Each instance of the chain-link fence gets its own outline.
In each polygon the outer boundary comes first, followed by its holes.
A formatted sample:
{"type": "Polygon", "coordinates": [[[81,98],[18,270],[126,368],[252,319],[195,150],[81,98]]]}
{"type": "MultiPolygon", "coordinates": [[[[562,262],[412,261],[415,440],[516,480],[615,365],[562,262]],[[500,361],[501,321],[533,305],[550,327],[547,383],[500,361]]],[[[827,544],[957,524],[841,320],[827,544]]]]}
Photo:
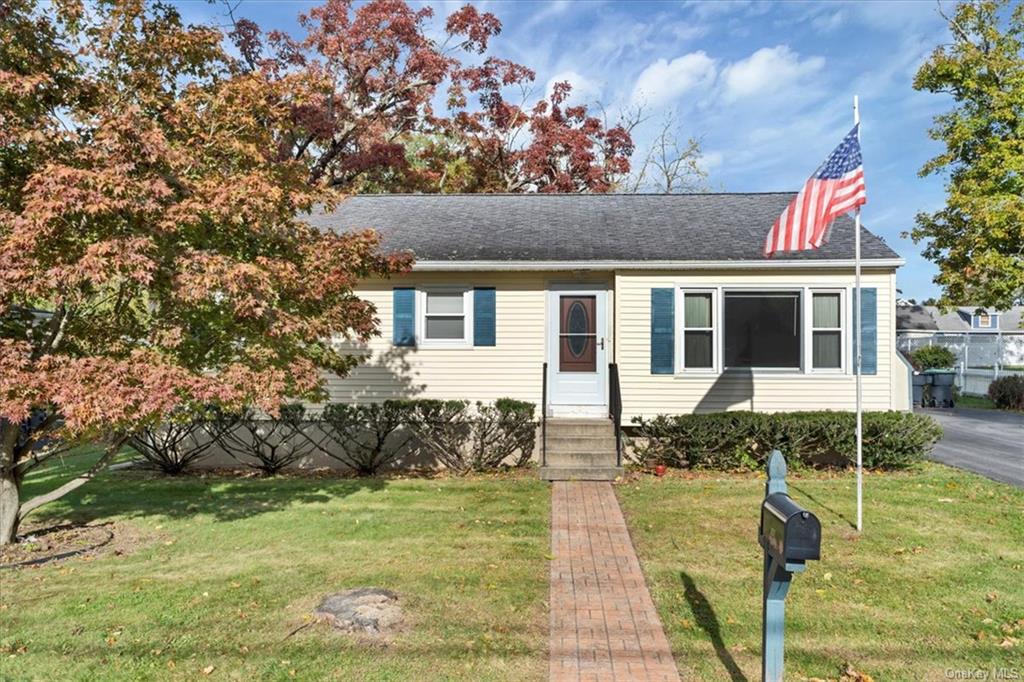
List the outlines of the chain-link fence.
{"type": "Polygon", "coordinates": [[[984,395],[991,381],[1006,374],[1024,374],[1024,333],[976,333],[902,331],[897,333],[897,348],[909,355],[922,346],[941,345],[952,351],[956,359],[957,384],[962,392],[975,395],[984,395]]]}

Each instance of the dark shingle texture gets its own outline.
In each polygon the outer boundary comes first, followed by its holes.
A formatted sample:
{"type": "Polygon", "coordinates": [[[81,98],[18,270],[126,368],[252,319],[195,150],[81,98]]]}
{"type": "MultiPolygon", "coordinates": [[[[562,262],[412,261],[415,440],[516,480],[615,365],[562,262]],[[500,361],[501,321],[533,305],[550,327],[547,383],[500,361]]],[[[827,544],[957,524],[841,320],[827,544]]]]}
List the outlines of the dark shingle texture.
{"type": "MultiPolygon", "coordinates": [[[[419,260],[446,261],[644,261],[761,260],[765,236],[794,193],[752,194],[608,195],[487,194],[465,195],[360,195],[344,201],[334,213],[313,215],[309,221],[323,230],[348,231],[372,227],[380,232],[387,250],[411,250],[419,260]]],[[[828,243],[818,250],[777,254],[775,260],[853,259],[853,218],[843,216],[834,225],[828,243]]],[[[865,259],[898,258],[897,254],[876,236],[862,229],[862,254],[865,259]]]]}

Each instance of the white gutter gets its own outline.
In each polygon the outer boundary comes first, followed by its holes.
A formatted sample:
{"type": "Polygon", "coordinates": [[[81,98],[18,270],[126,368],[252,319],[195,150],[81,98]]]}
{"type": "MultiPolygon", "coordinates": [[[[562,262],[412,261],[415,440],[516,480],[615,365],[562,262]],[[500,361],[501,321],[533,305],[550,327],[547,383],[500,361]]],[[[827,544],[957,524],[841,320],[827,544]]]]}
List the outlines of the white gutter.
{"type": "MultiPolygon", "coordinates": [[[[563,261],[482,260],[466,261],[420,260],[414,262],[413,270],[420,271],[571,271],[644,270],[680,270],[779,269],[854,268],[854,259],[830,260],[764,260],[742,261],[738,260],[664,261],[595,260],[563,261]]],[[[905,260],[901,258],[867,260],[863,265],[870,268],[896,268],[905,264],[905,260]]]]}

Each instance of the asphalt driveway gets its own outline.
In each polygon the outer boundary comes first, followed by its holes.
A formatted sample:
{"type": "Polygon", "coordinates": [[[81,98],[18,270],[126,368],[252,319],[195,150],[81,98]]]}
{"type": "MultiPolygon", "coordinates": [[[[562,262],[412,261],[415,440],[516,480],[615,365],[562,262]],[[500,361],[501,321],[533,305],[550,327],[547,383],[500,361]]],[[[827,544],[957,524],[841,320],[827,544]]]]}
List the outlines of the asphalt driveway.
{"type": "Polygon", "coordinates": [[[931,458],[942,463],[968,470],[998,481],[1024,487],[1024,414],[987,409],[956,408],[952,409],[923,409],[917,411],[932,416],[940,423],[944,431],[942,439],[936,444],[931,458]]]}

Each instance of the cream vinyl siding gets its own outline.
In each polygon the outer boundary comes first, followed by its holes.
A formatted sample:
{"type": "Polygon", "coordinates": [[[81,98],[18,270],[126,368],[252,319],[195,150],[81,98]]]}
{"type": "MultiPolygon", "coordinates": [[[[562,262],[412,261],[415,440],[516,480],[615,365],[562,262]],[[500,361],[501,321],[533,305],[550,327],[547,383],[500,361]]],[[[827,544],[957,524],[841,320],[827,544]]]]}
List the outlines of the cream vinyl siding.
{"type": "MultiPolygon", "coordinates": [[[[617,271],[615,275],[616,360],[619,367],[625,422],[635,416],[671,413],[678,414],[732,410],[778,411],[827,409],[853,410],[855,402],[855,379],[852,374],[776,373],[729,374],[679,371],[675,374],[652,374],[650,364],[650,313],[652,288],[801,288],[805,287],[846,289],[853,286],[853,272],[821,270],[795,269],[780,271],[649,272],[645,271],[617,271]]],[[[893,270],[864,269],[863,286],[877,288],[878,326],[877,374],[863,376],[864,408],[868,410],[906,409],[906,370],[893,355],[895,339],[894,303],[895,299],[895,274],[893,270]],[[898,364],[898,372],[892,372],[894,362],[898,364]]],[[[847,295],[845,309],[845,334],[851,333],[849,299],[847,295]]],[[[677,301],[676,337],[678,341],[680,309],[677,301]]],[[[721,332],[721,313],[718,309],[715,327],[721,332]]],[[[847,337],[846,354],[850,352],[847,337]]],[[[678,369],[678,342],[676,356],[678,369]]]]}
{"type": "MultiPolygon", "coordinates": [[[[542,368],[547,344],[546,297],[550,283],[606,282],[609,290],[611,355],[619,366],[625,420],[641,415],[729,410],[778,411],[824,409],[854,409],[854,377],[850,374],[763,374],[741,376],[706,373],[652,375],[650,371],[650,290],[654,287],[713,289],[720,287],[769,288],[804,287],[849,289],[853,283],[853,272],[801,268],[782,271],[619,271],[579,277],[577,272],[416,272],[390,280],[365,282],[357,289],[360,296],[376,305],[380,335],[361,348],[342,343],[366,360],[345,379],[327,375],[328,399],[341,402],[374,401],[396,398],[429,398],[491,401],[504,396],[541,404],[542,368]],[[496,287],[496,345],[492,347],[410,348],[392,346],[392,289],[397,286],[445,286],[496,287]]],[[[878,288],[878,373],[863,377],[865,410],[907,409],[909,383],[904,366],[894,357],[895,319],[895,271],[865,268],[864,286],[878,288]]],[[[851,312],[846,298],[845,313],[851,312]]]]}
{"type": "MultiPolygon", "coordinates": [[[[353,350],[365,357],[365,362],[344,379],[331,375],[326,380],[330,400],[339,402],[372,401],[399,398],[425,398],[491,401],[503,397],[532,401],[540,406],[545,345],[545,299],[547,282],[553,280],[556,273],[520,273],[504,272],[456,273],[427,272],[415,273],[385,281],[370,281],[359,286],[358,295],[376,305],[380,336],[371,340],[365,348],[353,350]],[[444,286],[495,287],[496,346],[428,347],[393,347],[392,342],[392,293],[393,287],[444,286]]],[[[417,299],[417,317],[422,316],[421,301],[417,299]]],[[[471,327],[473,322],[470,316],[465,322],[471,327]]]]}

